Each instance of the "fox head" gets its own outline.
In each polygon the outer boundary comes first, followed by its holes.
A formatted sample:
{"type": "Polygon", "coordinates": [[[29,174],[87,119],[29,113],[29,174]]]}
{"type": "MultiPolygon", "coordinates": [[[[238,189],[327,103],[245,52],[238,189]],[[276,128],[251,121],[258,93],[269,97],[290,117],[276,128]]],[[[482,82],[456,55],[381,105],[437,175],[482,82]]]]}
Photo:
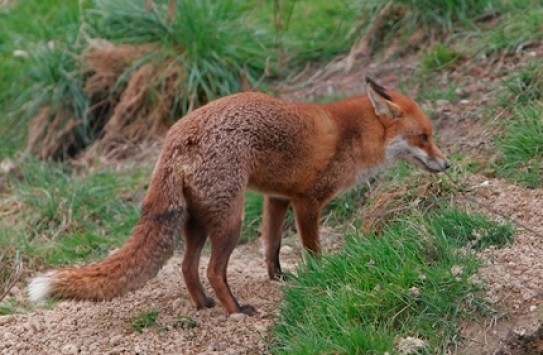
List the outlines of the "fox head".
{"type": "Polygon", "coordinates": [[[367,92],[375,113],[381,121],[386,131],[385,143],[387,159],[393,160],[400,159],[413,163],[431,172],[442,172],[450,167],[450,163],[436,145],[433,139],[431,122],[414,101],[399,93],[386,90],[371,79],[366,77],[367,92]]]}

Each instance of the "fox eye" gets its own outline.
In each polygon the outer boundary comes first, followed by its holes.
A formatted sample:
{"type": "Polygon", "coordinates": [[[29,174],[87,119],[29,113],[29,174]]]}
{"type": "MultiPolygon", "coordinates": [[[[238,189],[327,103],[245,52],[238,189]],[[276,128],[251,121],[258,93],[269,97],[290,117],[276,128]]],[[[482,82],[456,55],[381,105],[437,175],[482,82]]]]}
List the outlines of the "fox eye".
{"type": "Polygon", "coordinates": [[[427,143],[428,141],[428,135],[426,134],[422,134],[421,133],[420,138],[423,143],[427,143]]]}

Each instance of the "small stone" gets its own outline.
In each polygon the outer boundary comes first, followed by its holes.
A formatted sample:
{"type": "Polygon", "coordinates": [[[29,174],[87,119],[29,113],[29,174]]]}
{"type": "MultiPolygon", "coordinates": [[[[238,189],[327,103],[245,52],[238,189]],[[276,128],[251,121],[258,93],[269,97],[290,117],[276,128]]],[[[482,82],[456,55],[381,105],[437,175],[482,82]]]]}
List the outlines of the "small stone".
{"type": "Polygon", "coordinates": [[[122,336],[120,335],[115,335],[111,337],[109,343],[112,347],[114,347],[120,344],[122,339],[122,336]]]}
{"type": "Polygon", "coordinates": [[[61,349],[61,353],[67,355],[78,354],[79,349],[78,348],[75,344],[69,343],[64,345],[63,345],[61,349]]]}
{"type": "Polygon", "coordinates": [[[398,351],[399,354],[407,355],[408,354],[418,353],[418,350],[426,347],[426,342],[423,340],[416,337],[412,337],[408,336],[408,337],[401,338],[397,343],[396,347],[398,351]]]}
{"type": "Polygon", "coordinates": [[[247,316],[245,314],[241,313],[232,313],[229,318],[233,321],[240,322],[244,320],[247,316]]]}
{"type": "Polygon", "coordinates": [[[281,253],[286,254],[284,255],[289,255],[293,254],[293,248],[290,246],[286,245],[281,248],[281,253]]]}
{"type": "Polygon", "coordinates": [[[460,99],[460,104],[465,105],[469,104],[470,102],[470,101],[466,99],[462,99],[461,101],[460,99]]]}
{"type": "Polygon", "coordinates": [[[0,317],[0,325],[5,325],[10,323],[15,320],[15,317],[12,315],[6,315],[8,316],[4,316],[0,317]]]}

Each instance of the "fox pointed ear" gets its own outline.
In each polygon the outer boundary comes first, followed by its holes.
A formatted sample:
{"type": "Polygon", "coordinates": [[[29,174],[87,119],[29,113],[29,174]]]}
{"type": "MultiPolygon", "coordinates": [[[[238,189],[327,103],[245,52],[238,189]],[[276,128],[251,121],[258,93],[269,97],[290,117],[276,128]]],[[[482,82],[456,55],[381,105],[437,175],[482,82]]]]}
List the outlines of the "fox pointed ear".
{"type": "Polygon", "coordinates": [[[402,117],[404,113],[402,108],[393,102],[391,96],[386,93],[385,89],[370,78],[366,76],[366,87],[369,98],[377,116],[381,117],[381,118],[385,117],[391,119],[402,117]]]}

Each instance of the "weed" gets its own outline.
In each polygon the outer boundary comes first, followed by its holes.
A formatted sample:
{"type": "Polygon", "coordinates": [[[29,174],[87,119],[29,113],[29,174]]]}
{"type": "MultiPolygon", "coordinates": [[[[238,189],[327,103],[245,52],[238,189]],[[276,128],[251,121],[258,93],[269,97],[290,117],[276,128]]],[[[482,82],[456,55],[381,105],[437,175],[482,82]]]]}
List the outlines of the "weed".
{"type": "Polygon", "coordinates": [[[387,54],[402,52],[408,50],[418,49],[420,44],[429,38],[440,37],[469,28],[476,29],[475,18],[485,11],[489,4],[488,0],[455,0],[437,1],[399,0],[387,1],[381,0],[374,2],[368,2],[362,16],[364,20],[362,26],[365,30],[365,34],[357,47],[373,50],[383,49],[384,45],[388,45],[387,54]]]}
{"type": "Polygon", "coordinates": [[[159,310],[152,310],[141,313],[135,317],[131,324],[133,330],[142,333],[144,328],[154,327],[161,328],[160,324],[157,320],[159,314],[159,310]]]}
{"type": "Polygon", "coordinates": [[[469,214],[464,211],[454,208],[446,208],[434,213],[430,219],[429,230],[435,235],[446,235],[448,239],[454,246],[459,247],[469,246],[477,251],[491,246],[502,247],[512,242],[514,231],[510,224],[501,223],[499,224],[489,220],[486,216],[478,213],[469,214]]]}
{"type": "MultiPolygon", "coordinates": [[[[43,100],[52,90],[49,74],[44,71],[43,86],[35,82],[35,72],[41,69],[51,62],[51,56],[45,57],[43,62],[32,56],[36,47],[43,46],[48,42],[59,44],[74,43],[80,26],[79,19],[79,6],[87,6],[88,2],[44,0],[42,1],[17,1],[12,6],[5,8],[0,8],[0,110],[3,114],[0,120],[0,158],[13,155],[25,145],[26,128],[32,103],[27,101],[43,100]],[[29,88],[34,86],[41,86],[32,92],[29,88]]],[[[56,63],[50,69],[65,68],[64,63],[56,63]]]]}
{"type": "Polygon", "coordinates": [[[539,102],[535,102],[527,106],[517,108],[513,113],[513,117],[503,123],[504,129],[503,136],[498,140],[497,144],[500,154],[495,164],[494,169],[499,176],[511,179],[519,183],[524,186],[534,188],[542,186],[543,182],[543,121],[541,118],[543,115],[543,104],[539,102]]]}
{"type": "Polygon", "coordinates": [[[152,43],[164,47],[161,52],[180,64],[184,72],[179,100],[185,111],[190,107],[196,107],[218,97],[240,91],[242,83],[241,77],[244,76],[252,86],[269,67],[265,48],[268,48],[266,33],[256,30],[247,17],[243,2],[233,0],[219,1],[198,1],[182,0],[176,2],[176,16],[174,21],[168,20],[168,13],[164,2],[159,2],[149,11],[144,10],[144,0],[137,1],[125,0],[113,2],[99,0],[95,9],[88,11],[95,24],[95,29],[102,37],[125,43],[152,43]]]}

